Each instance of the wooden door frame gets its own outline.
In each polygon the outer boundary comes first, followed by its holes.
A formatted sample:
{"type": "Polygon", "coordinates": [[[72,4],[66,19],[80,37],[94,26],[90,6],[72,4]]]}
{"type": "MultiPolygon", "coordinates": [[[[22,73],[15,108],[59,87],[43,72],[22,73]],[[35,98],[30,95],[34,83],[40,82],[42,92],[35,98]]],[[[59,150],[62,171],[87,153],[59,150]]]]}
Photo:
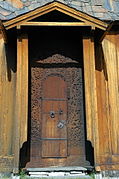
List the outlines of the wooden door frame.
{"type": "MultiPolygon", "coordinates": [[[[19,157],[20,149],[25,141],[27,141],[27,131],[28,125],[27,127],[28,119],[28,77],[29,79],[28,72],[28,42],[28,34],[21,34],[17,36],[17,71],[16,92],[17,99],[16,104],[16,112],[15,123],[16,137],[15,146],[14,151],[15,149],[14,169],[14,173],[18,172],[19,164],[19,157]]],[[[84,67],[83,65],[84,70],[84,74],[85,100],[86,120],[86,126],[87,140],[89,140],[92,144],[94,148],[94,152],[95,158],[95,160],[98,152],[98,150],[96,146],[96,142],[98,142],[98,136],[97,132],[98,126],[97,121],[98,123],[97,112],[97,106],[96,87],[95,66],[94,44],[94,40],[92,36],[86,36],[88,37],[83,36],[83,59],[84,67]]]]}
{"type": "Polygon", "coordinates": [[[19,34],[17,37],[17,65],[16,84],[16,97],[15,116],[15,133],[14,152],[14,167],[13,171],[14,173],[18,173],[19,171],[19,161],[20,149],[25,141],[27,141],[27,131],[28,113],[28,65],[29,67],[28,60],[28,38],[27,34],[19,34]]]}
{"type": "Polygon", "coordinates": [[[83,65],[84,71],[84,78],[85,96],[85,101],[86,119],[86,128],[87,140],[91,142],[92,146],[94,149],[94,157],[95,161],[94,162],[96,168],[96,164],[99,148],[98,149],[99,143],[98,127],[98,123],[97,106],[97,100],[96,83],[96,77],[95,60],[95,52],[94,41],[94,37],[92,36],[87,36],[89,37],[83,36],[83,61],[84,67],[83,65]]]}

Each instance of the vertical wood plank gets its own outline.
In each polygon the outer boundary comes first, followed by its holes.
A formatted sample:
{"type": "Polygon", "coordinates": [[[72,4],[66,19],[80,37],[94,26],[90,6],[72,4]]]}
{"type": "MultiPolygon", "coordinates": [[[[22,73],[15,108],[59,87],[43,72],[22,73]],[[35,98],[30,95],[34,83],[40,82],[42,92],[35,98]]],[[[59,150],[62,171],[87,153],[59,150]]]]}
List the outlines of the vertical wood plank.
{"type": "Polygon", "coordinates": [[[21,78],[22,82],[21,83],[22,87],[21,85],[21,93],[22,91],[21,100],[21,113],[22,115],[20,125],[20,146],[22,147],[23,144],[26,140],[27,142],[27,126],[28,120],[27,122],[28,116],[28,36],[26,35],[22,35],[22,61],[21,78]]]}
{"type": "Polygon", "coordinates": [[[119,131],[118,133],[119,125],[118,121],[119,117],[119,64],[118,59],[119,61],[119,46],[118,48],[119,40],[119,35],[113,33],[106,36],[107,37],[103,40],[102,47],[99,45],[96,47],[98,51],[96,53],[96,69],[92,68],[92,66],[95,67],[94,63],[92,64],[90,60],[93,59],[91,54],[92,52],[90,39],[84,39],[83,42],[85,48],[84,55],[84,66],[85,86],[86,108],[87,131],[89,131],[88,136],[87,134],[88,140],[94,141],[95,156],[95,160],[96,170],[115,170],[118,168],[119,156],[119,131]],[[97,102],[97,115],[99,116],[94,117],[94,106],[97,102]],[[95,75],[92,74],[96,74],[96,91],[95,95],[90,93],[94,93],[95,85],[95,75]],[[94,102],[93,103],[94,95],[98,98],[94,102]]]}
{"type": "Polygon", "coordinates": [[[11,50],[11,54],[10,58],[7,58],[7,53],[4,40],[0,34],[0,172],[4,172],[11,171],[13,166],[12,160],[13,158],[12,144],[13,138],[13,132],[14,114],[14,105],[15,97],[14,99],[15,89],[15,73],[13,72],[8,64],[12,61],[9,60],[13,60],[12,58],[13,53],[11,50]]]}
{"type": "Polygon", "coordinates": [[[85,81],[84,79],[85,83],[85,95],[86,111],[86,120],[87,132],[88,130],[87,134],[87,138],[92,141],[93,136],[92,134],[92,130],[91,125],[92,127],[91,112],[91,106],[90,108],[91,102],[90,104],[91,99],[90,92],[91,88],[90,77],[89,79],[90,71],[90,39],[88,38],[84,38],[83,41],[83,48],[84,64],[84,77],[85,81]]]}
{"type": "Polygon", "coordinates": [[[93,144],[94,150],[95,160],[99,149],[96,147],[98,144],[99,143],[98,138],[98,125],[97,108],[96,84],[95,69],[95,60],[94,47],[94,43],[93,38],[87,37],[88,38],[83,37],[83,47],[84,65],[84,69],[85,93],[86,112],[86,117],[87,135],[87,140],[88,140],[93,144]]]}
{"type": "Polygon", "coordinates": [[[98,119],[98,127],[99,137],[98,135],[99,141],[99,146],[96,147],[99,148],[99,152],[97,155],[97,164],[100,165],[101,165],[108,162],[108,158],[110,157],[110,140],[109,127],[110,129],[109,123],[109,119],[108,121],[109,115],[109,108],[108,91],[108,83],[107,70],[103,53],[102,45],[97,43],[95,48],[96,48],[95,52],[96,56],[96,81],[97,99],[98,119]]]}
{"type": "Polygon", "coordinates": [[[15,172],[17,172],[19,167],[19,155],[20,149],[25,141],[27,141],[27,126],[28,108],[28,39],[26,35],[22,35],[22,33],[17,39],[17,74],[16,93],[16,107],[15,128],[15,135],[16,137],[14,146],[15,152],[14,171],[15,172]]]}
{"type": "Polygon", "coordinates": [[[113,35],[107,35],[103,42],[103,47],[105,56],[105,60],[107,68],[108,81],[109,99],[109,121],[110,125],[111,143],[111,148],[112,154],[119,154],[119,146],[118,148],[119,142],[119,131],[118,133],[119,125],[118,121],[119,117],[119,96],[118,81],[118,58],[116,52],[116,35],[112,34],[113,35]]]}
{"type": "Polygon", "coordinates": [[[3,65],[4,61],[3,56],[3,49],[4,43],[1,33],[0,36],[0,155],[3,155],[4,153],[4,142],[3,138],[4,130],[3,123],[4,125],[3,120],[4,122],[3,117],[3,104],[4,102],[3,99],[4,101],[3,97],[4,93],[3,95],[4,81],[4,74],[2,73],[4,73],[3,69],[4,71],[3,65]]]}
{"type": "MultiPolygon", "coordinates": [[[[119,154],[119,123],[117,122],[119,118],[119,33],[115,35],[116,41],[116,45],[115,43],[116,47],[116,64],[117,78],[117,98],[118,102],[117,100],[118,104],[118,107],[117,105],[118,110],[117,119],[116,118],[116,123],[118,123],[117,130],[117,132],[118,134],[116,135],[117,139],[117,151],[116,151],[119,157],[119,154]]],[[[118,161],[119,163],[119,158],[118,161]]]]}
{"type": "Polygon", "coordinates": [[[13,117],[11,112],[12,110],[13,105],[13,101],[12,97],[13,91],[11,90],[13,86],[13,82],[8,80],[7,75],[7,66],[6,55],[5,46],[3,38],[1,38],[0,41],[0,75],[0,115],[1,137],[1,145],[0,149],[1,151],[1,155],[8,156],[6,155],[10,155],[10,151],[11,141],[12,143],[11,139],[12,133],[11,135],[12,127],[12,119],[13,117]],[[9,106],[9,101],[11,104],[11,109],[9,106]]]}
{"type": "Polygon", "coordinates": [[[19,158],[20,142],[20,127],[21,111],[21,77],[22,61],[22,39],[19,35],[17,38],[17,71],[16,86],[16,97],[15,112],[14,130],[15,141],[14,144],[14,156],[15,154],[14,163],[14,173],[17,173],[18,172],[19,164],[19,158]]]}

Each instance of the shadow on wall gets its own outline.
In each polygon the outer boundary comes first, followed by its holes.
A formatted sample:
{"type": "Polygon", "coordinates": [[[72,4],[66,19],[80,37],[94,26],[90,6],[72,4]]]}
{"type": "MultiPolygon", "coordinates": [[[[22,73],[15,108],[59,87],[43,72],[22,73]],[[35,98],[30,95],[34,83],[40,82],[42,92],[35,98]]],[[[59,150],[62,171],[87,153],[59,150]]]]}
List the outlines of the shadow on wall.
{"type": "Polygon", "coordinates": [[[94,166],[94,149],[91,142],[88,140],[86,140],[86,161],[89,161],[91,166],[94,166]]]}
{"type": "Polygon", "coordinates": [[[12,72],[15,73],[16,73],[17,67],[17,54],[16,39],[16,35],[14,31],[15,30],[10,30],[7,35],[8,37],[8,42],[5,46],[6,57],[7,67],[7,75],[8,81],[11,81],[12,76],[12,72]]]}
{"type": "Polygon", "coordinates": [[[22,148],[20,150],[20,158],[19,162],[20,160],[19,167],[21,168],[25,168],[26,164],[30,161],[30,153],[29,148],[30,150],[29,144],[30,146],[29,142],[24,142],[22,148]]]}
{"type": "Polygon", "coordinates": [[[97,71],[102,71],[104,75],[106,81],[108,81],[108,77],[106,64],[103,50],[102,45],[103,44],[96,44],[95,47],[95,58],[96,56],[95,61],[95,67],[97,71]]]}

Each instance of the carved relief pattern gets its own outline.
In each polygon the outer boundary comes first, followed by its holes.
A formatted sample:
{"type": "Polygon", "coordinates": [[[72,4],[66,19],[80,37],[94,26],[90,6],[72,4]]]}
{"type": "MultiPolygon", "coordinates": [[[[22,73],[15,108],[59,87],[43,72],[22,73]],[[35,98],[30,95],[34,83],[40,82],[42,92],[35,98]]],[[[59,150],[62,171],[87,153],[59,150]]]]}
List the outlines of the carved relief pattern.
{"type": "Polygon", "coordinates": [[[31,70],[32,81],[31,82],[31,104],[32,112],[31,116],[32,120],[31,125],[32,130],[31,135],[32,140],[39,140],[41,136],[41,105],[42,89],[42,84],[45,79],[50,75],[57,75],[61,76],[66,82],[67,84],[67,93],[69,98],[68,103],[68,122],[67,120],[68,136],[69,144],[67,145],[74,146],[82,145],[84,140],[84,130],[83,109],[83,103],[82,74],[82,68],[77,68],[77,64],[79,64],[80,63],[76,61],[57,54],[46,59],[37,61],[37,67],[32,67],[31,70]],[[56,64],[54,69],[54,64],[56,64]]]}
{"type": "Polygon", "coordinates": [[[41,105],[39,101],[40,97],[41,86],[42,73],[42,69],[41,68],[33,67],[32,66],[31,73],[31,77],[32,75],[31,82],[31,112],[32,110],[31,115],[31,139],[35,141],[35,140],[39,140],[41,131],[41,121],[39,120],[40,118],[41,109],[41,105]]]}
{"type": "Polygon", "coordinates": [[[70,80],[71,78],[70,87],[70,98],[68,106],[69,106],[69,127],[68,134],[69,132],[70,145],[76,146],[81,144],[84,140],[84,132],[83,115],[83,97],[82,80],[82,72],[80,68],[76,69],[77,68],[73,68],[71,71],[71,73],[70,80]]]}

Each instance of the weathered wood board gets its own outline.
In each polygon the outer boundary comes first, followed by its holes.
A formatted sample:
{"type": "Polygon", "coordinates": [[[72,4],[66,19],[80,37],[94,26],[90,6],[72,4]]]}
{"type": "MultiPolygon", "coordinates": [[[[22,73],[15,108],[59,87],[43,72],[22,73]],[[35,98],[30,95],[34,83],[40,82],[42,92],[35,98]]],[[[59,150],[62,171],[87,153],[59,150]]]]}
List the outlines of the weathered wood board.
{"type": "MultiPolygon", "coordinates": [[[[13,161],[13,153],[14,155],[13,147],[14,133],[13,135],[14,116],[15,94],[15,84],[16,76],[12,69],[10,68],[11,62],[9,61],[8,63],[8,58],[7,56],[8,54],[6,50],[7,48],[1,35],[0,36],[0,172],[3,171],[7,172],[8,171],[12,171],[13,161]]],[[[12,59],[12,55],[14,56],[13,52],[12,54],[11,52],[11,61],[12,59]]],[[[9,48],[12,49],[12,47],[9,48]]]]}
{"type": "Polygon", "coordinates": [[[118,123],[119,117],[119,91],[118,87],[119,83],[119,61],[118,63],[119,57],[119,35],[116,33],[111,33],[107,35],[106,36],[104,40],[103,39],[102,45],[100,44],[96,46],[96,84],[97,96],[98,118],[98,138],[99,144],[97,141],[95,147],[99,149],[96,157],[96,162],[97,170],[117,170],[119,167],[119,121],[118,123]]]}

